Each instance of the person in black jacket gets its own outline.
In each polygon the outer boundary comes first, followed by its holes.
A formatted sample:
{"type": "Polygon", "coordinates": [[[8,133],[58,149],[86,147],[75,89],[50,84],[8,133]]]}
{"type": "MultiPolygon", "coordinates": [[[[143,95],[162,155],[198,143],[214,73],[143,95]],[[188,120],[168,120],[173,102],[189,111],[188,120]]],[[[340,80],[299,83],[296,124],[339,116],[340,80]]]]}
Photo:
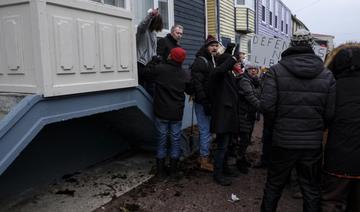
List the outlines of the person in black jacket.
{"type": "Polygon", "coordinates": [[[272,114],[273,130],[272,149],[270,163],[261,207],[261,211],[276,211],[278,201],[292,169],[296,168],[298,176],[298,180],[303,194],[303,211],[320,211],[320,181],[319,181],[321,165],[323,131],[326,126],[334,115],[335,95],[336,83],[332,73],[324,67],[323,62],[320,57],[316,56],[312,48],[314,41],[311,34],[307,30],[301,29],[294,33],[292,38],[290,47],[282,53],[282,58],[279,63],[271,67],[265,79],[264,83],[263,92],[260,99],[260,104],[261,108],[265,114],[272,114]]]}
{"type": "Polygon", "coordinates": [[[184,30],[183,26],[177,24],[171,27],[171,32],[164,37],[165,38],[160,38],[157,43],[157,55],[161,57],[163,61],[166,61],[171,49],[178,47],[180,47],[180,41],[183,35],[183,30],[184,30]]]}
{"type": "Polygon", "coordinates": [[[167,62],[162,64],[157,65],[149,71],[146,74],[147,79],[155,83],[155,89],[153,106],[154,110],[155,118],[154,122],[156,130],[158,146],[157,149],[157,174],[161,179],[166,175],[165,168],[165,158],[167,154],[166,144],[168,132],[170,132],[171,139],[170,162],[170,177],[176,177],[178,172],[178,163],[180,155],[180,145],[182,120],[184,109],[185,96],[184,92],[188,92],[189,86],[189,78],[181,66],[186,56],[185,50],[179,47],[171,49],[167,62]]]}
{"type": "Polygon", "coordinates": [[[197,124],[199,128],[199,142],[200,156],[199,161],[200,165],[200,169],[207,171],[214,171],[213,163],[212,165],[209,160],[211,136],[210,129],[211,102],[209,92],[209,77],[211,72],[215,70],[216,66],[215,58],[216,58],[219,46],[218,40],[214,36],[209,35],[201,49],[197,52],[196,57],[191,67],[191,78],[194,89],[194,100],[195,112],[197,120],[197,124]]]}
{"type": "Polygon", "coordinates": [[[237,154],[237,166],[241,172],[247,174],[248,170],[249,163],[246,159],[246,151],[251,142],[251,134],[252,134],[256,117],[256,112],[260,110],[259,92],[257,89],[259,88],[260,84],[257,74],[258,67],[250,64],[245,65],[245,72],[242,76],[238,81],[239,103],[239,124],[240,130],[239,135],[240,139],[239,146],[237,154]]]}
{"type": "Polygon", "coordinates": [[[331,52],[326,62],[327,66],[333,73],[336,79],[336,97],[335,115],[328,132],[328,139],[325,147],[324,168],[324,175],[322,179],[322,211],[327,212],[334,211],[334,207],[338,209],[337,211],[360,211],[360,43],[349,43],[340,46],[331,52]]]}
{"type": "Polygon", "coordinates": [[[239,130],[238,109],[238,97],[235,77],[232,71],[233,68],[237,62],[239,57],[238,53],[235,49],[233,55],[225,53],[219,57],[218,62],[219,66],[210,72],[210,89],[212,90],[211,103],[212,106],[210,131],[216,134],[216,147],[214,155],[214,175],[213,175],[215,182],[221,185],[226,186],[231,184],[231,180],[224,176],[224,174],[229,174],[234,176],[227,165],[227,155],[228,145],[235,134],[237,134],[239,130]]]}

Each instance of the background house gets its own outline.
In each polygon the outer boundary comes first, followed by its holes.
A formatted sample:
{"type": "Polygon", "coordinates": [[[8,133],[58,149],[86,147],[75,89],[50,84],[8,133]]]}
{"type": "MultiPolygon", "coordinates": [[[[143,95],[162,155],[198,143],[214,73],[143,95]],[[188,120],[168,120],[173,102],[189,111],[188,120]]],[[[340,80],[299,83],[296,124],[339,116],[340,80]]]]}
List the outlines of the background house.
{"type": "Polygon", "coordinates": [[[207,7],[208,33],[217,36],[225,47],[229,42],[234,42],[240,45],[240,50],[246,53],[248,52],[248,41],[255,32],[255,0],[207,0],[207,7]]]}
{"type": "Polygon", "coordinates": [[[292,32],[292,19],[290,10],[282,1],[278,0],[257,0],[256,3],[257,12],[256,17],[256,34],[285,39],[286,40],[291,38],[292,32]]]}
{"type": "Polygon", "coordinates": [[[206,35],[206,17],[205,0],[138,0],[134,0],[133,7],[135,15],[135,23],[138,24],[146,15],[149,8],[159,8],[160,13],[163,18],[164,24],[164,28],[162,32],[158,34],[159,37],[163,37],[170,32],[171,27],[175,24],[181,24],[184,28],[184,33],[183,37],[181,41],[181,45],[187,52],[187,57],[184,63],[183,68],[188,69],[195,57],[195,55],[199,48],[203,45],[206,35]]]}

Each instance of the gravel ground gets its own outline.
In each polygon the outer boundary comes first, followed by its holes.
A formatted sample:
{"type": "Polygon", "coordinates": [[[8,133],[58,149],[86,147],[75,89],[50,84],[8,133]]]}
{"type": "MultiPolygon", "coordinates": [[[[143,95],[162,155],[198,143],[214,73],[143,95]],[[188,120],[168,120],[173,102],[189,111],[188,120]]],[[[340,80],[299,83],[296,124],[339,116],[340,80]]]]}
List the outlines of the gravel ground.
{"type": "MultiPolygon", "coordinates": [[[[208,211],[247,212],[256,211],[260,211],[261,200],[266,179],[266,169],[251,169],[249,174],[233,178],[233,184],[227,187],[223,187],[216,184],[213,181],[211,173],[199,171],[196,166],[196,157],[192,157],[183,162],[182,169],[184,173],[184,177],[178,182],[172,182],[168,180],[160,182],[155,177],[140,186],[117,198],[97,209],[95,212],[140,211],[146,212],[151,211],[208,211]],[[234,193],[240,200],[233,202],[229,201],[234,193]]],[[[298,212],[302,211],[302,200],[298,200],[291,198],[291,192],[289,188],[285,188],[277,210],[281,212],[298,212]]],[[[254,161],[259,158],[261,145],[261,121],[256,126],[253,134],[252,143],[248,150],[248,157],[250,161],[254,161]]]]}

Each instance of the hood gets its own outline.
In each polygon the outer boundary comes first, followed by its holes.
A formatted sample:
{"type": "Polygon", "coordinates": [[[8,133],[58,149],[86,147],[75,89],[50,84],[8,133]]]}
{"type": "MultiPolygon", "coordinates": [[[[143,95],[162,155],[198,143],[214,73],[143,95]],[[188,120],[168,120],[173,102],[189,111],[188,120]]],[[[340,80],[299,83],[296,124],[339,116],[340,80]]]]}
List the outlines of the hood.
{"type": "Polygon", "coordinates": [[[336,48],[327,55],[327,58],[325,64],[328,69],[332,71],[335,77],[336,78],[344,74],[350,74],[355,71],[358,72],[360,71],[360,43],[345,43],[336,48]]]}
{"type": "Polygon", "coordinates": [[[285,67],[288,71],[292,73],[296,76],[302,78],[314,78],[320,74],[324,69],[324,65],[323,62],[320,57],[316,56],[311,48],[305,47],[290,47],[282,53],[282,58],[280,62],[279,63],[285,67]]]}

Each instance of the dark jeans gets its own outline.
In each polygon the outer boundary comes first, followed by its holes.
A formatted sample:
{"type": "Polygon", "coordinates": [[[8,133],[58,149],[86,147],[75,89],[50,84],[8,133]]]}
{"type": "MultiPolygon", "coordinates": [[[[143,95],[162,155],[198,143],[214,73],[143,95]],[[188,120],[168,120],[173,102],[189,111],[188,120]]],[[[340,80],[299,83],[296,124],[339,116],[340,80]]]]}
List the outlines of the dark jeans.
{"type": "Polygon", "coordinates": [[[297,149],[295,150],[276,147],[272,147],[270,164],[268,170],[267,180],[261,207],[261,212],[272,212],[276,211],[277,205],[282,193],[282,191],[290,175],[293,168],[296,168],[299,183],[303,196],[303,211],[308,212],[320,212],[320,173],[321,163],[322,149],[311,150],[297,149]]]}
{"type": "Polygon", "coordinates": [[[321,207],[323,212],[360,212],[360,179],[351,179],[339,178],[328,174],[324,174],[322,180],[322,190],[321,207]]]}
{"type": "Polygon", "coordinates": [[[222,175],[223,170],[226,156],[227,153],[228,145],[233,137],[233,134],[229,133],[225,133],[223,134],[217,134],[216,137],[216,147],[214,155],[214,174],[217,175],[222,175]]]}

